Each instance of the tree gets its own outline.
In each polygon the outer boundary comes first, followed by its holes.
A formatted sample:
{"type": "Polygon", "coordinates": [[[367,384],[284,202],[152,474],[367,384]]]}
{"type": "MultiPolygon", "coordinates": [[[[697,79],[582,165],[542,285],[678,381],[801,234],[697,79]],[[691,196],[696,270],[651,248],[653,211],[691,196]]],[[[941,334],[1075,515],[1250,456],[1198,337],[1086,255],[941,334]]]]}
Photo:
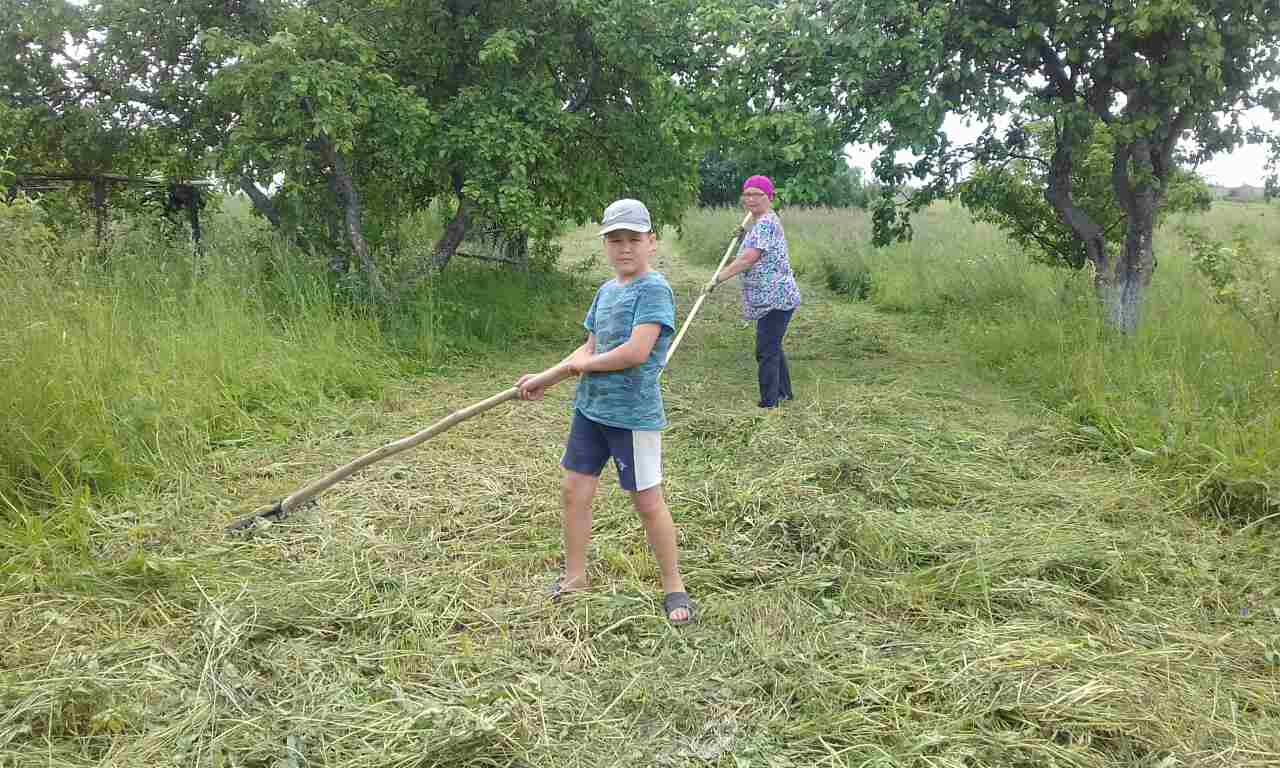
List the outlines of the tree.
{"type": "Polygon", "coordinates": [[[805,90],[817,87],[804,72],[787,64],[817,54],[804,38],[793,34],[794,7],[775,0],[740,0],[736,2],[700,2],[695,37],[701,41],[701,58],[690,68],[689,92],[693,95],[697,112],[705,117],[707,149],[700,165],[699,202],[704,205],[736,204],[744,178],[757,173],[770,176],[778,187],[779,199],[790,205],[854,205],[861,195],[861,182],[848,167],[844,157],[845,137],[830,110],[809,108],[804,99],[805,90]]]}
{"type": "MultiPolygon", "coordinates": [[[[1049,123],[1027,126],[1026,150],[999,161],[981,164],[956,187],[961,201],[976,219],[998,226],[1037,260],[1054,265],[1080,269],[1090,263],[1085,245],[1060,218],[1043,193],[1055,148],[1052,127],[1049,123]]],[[[1115,144],[1107,126],[1096,126],[1088,150],[1072,166],[1072,187],[1074,201],[1090,218],[1102,226],[1109,250],[1117,251],[1123,247],[1128,217],[1116,200],[1110,172],[1115,144]]],[[[1165,201],[1157,212],[1157,218],[1168,213],[1208,210],[1212,202],[1210,190],[1201,178],[1189,170],[1176,167],[1171,174],[1165,201]]]]}
{"type": "Polygon", "coordinates": [[[1081,244],[1096,273],[1095,287],[1109,324],[1127,334],[1137,328],[1142,300],[1152,276],[1154,218],[1167,197],[1180,140],[1191,139],[1191,160],[1200,161],[1250,139],[1239,118],[1243,110],[1262,104],[1280,113],[1280,95],[1270,83],[1280,76],[1280,5],[1273,0],[1033,0],[958,0],[926,3],[909,0],[831,0],[795,13],[794,26],[815,50],[802,63],[812,69],[827,67],[819,84],[807,90],[808,104],[841,113],[850,139],[884,146],[873,170],[886,187],[874,215],[877,242],[910,235],[909,215],[930,201],[952,193],[964,167],[973,162],[1000,163],[1024,153],[1027,124],[1044,122],[1053,127],[1053,151],[1043,178],[1042,194],[1060,222],[1081,244]],[[1113,143],[1107,177],[1125,221],[1121,246],[1111,247],[1104,226],[1082,203],[1076,190],[1076,169],[1086,160],[1099,127],[1105,127],[1113,143]],[[941,130],[945,115],[955,112],[986,125],[980,138],[969,144],[953,145],[941,130]],[[918,156],[911,166],[895,162],[901,149],[918,156]],[[902,199],[896,196],[912,177],[921,183],[902,199]]]}
{"type": "Polygon", "coordinates": [[[57,0],[15,0],[0,7],[0,97],[6,119],[0,137],[21,150],[19,165],[182,177],[216,170],[251,197],[256,210],[295,242],[326,254],[337,272],[357,263],[375,293],[389,295],[377,257],[402,215],[438,202],[453,212],[443,237],[404,282],[411,283],[429,269],[444,269],[470,225],[483,219],[514,239],[549,236],[564,220],[586,221],[612,196],[645,198],[659,223],[675,222],[696,191],[696,156],[707,132],[690,87],[714,48],[699,42],[711,27],[693,21],[704,5],[690,0],[501,0],[359,0],[355,2],[258,0],[76,3],[57,0]]]}
{"type": "MultiPolygon", "coordinates": [[[[283,173],[285,197],[330,186],[342,202],[347,233],[437,201],[445,201],[453,215],[430,255],[404,281],[407,286],[430,270],[444,269],[471,225],[481,218],[515,234],[547,238],[564,220],[584,221],[597,215],[604,200],[625,195],[645,198],[658,223],[673,222],[694,195],[699,134],[687,94],[675,80],[690,60],[687,18],[695,4],[681,0],[581,0],[569,3],[546,0],[393,0],[389,2],[317,2],[279,14],[268,41],[241,43],[228,36],[209,35],[228,64],[215,79],[213,93],[235,121],[221,156],[227,174],[239,169],[260,182],[283,173]]],[[[377,276],[376,265],[366,262],[370,276],[377,276]]]]}
{"type": "Polygon", "coordinates": [[[786,185],[785,190],[786,194],[785,203],[803,206],[807,205],[838,208],[867,208],[871,193],[861,168],[851,167],[843,157],[839,157],[833,163],[829,173],[812,177],[801,177],[786,185]]]}
{"type": "MultiPolygon", "coordinates": [[[[234,29],[243,36],[260,27],[263,0],[244,0],[213,4],[199,0],[176,0],[162,5],[108,0],[88,5],[60,0],[18,0],[0,6],[0,101],[7,109],[0,130],[0,146],[13,147],[17,172],[53,173],[93,179],[90,206],[94,209],[100,242],[106,226],[110,176],[160,176],[187,180],[206,174],[209,151],[221,141],[222,119],[208,112],[204,96],[212,71],[221,63],[204,55],[198,41],[198,31],[214,26],[234,29]]],[[[195,187],[180,185],[176,188],[190,192],[195,187]]]]}
{"type": "MultiPolygon", "coordinates": [[[[103,99],[83,77],[76,77],[74,48],[87,44],[92,26],[90,14],[72,3],[23,0],[0,7],[0,69],[0,94],[7,108],[2,147],[15,152],[14,168],[17,173],[52,170],[89,176],[113,171],[128,172],[131,161],[139,160],[138,143],[131,141],[127,117],[117,113],[109,99],[103,99]]],[[[107,185],[97,179],[91,186],[89,199],[85,201],[95,214],[95,227],[100,252],[106,242],[108,195],[107,185]]]]}
{"type": "MultiPolygon", "coordinates": [[[[294,228],[309,220],[324,228],[310,236],[345,241],[375,297],[385,298],[388,292],[366,237],[366,219],[360,186],[363,181],[382,192],[389,204],[373,208],[382,225],[405,211],[406,204],[391,204],[388,189],[404,189],[416,174],[431,175],[430,161],[416,152],[434,125],[425,104],[377,66],[377,49],[343,24],[336,24],[302,10],[283,11],[275,22],[282,29],[261,43],[234,41],[212,32],[209,36],[210,51],[234,62],[223,68],[211,82],[210,97],[235,118],[218,157],[227,177],[236,178],[259,210],[278,227],[282,222],[278,204],[283,200],[305,204],[290,218],[294,228]],[[270,201],[257,186],[257,181],[269,181],[278,173],[285,178],[282,200],[270,201]],[[307,208],[335,213],[335,218],[307,217],[307,208]],[[329,197],[330,207],[308,191],[329,197]]],[[[347,268],[345,257],[331,263],[341,272],[347,268]]]]}

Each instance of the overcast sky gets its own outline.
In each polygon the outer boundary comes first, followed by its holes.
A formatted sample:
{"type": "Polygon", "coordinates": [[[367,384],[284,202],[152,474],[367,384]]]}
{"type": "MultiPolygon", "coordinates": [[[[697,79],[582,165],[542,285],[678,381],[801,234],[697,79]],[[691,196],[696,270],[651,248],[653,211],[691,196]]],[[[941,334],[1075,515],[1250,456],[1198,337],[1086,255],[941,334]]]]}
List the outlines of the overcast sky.
{"type": "MultiPolygon", "coordinates": [[[[1257,187],[1263,186],[1267,172],[1267,153],[1265,145],[1245,145],[1228,154],[1222,154],[1199,167],[1198,171],[1211,183],[1234,187],[1247,184],[1257,187]]],[[[966,126],[952,114],[947,119],[944,128],[953,141],[962,142],[976,137],[980,132],[980,127],[966,126]]],[[[871,175],[871,162],[878,153],[878,149],[864,146],[849,146],[848,154],[851,164],[862,168],[867,175],[871,175]]],[[[1244,123],[1246,127],[1251,125],[1280,132],[1280,123],[1273,119],[1267,109],[1257,108],[1246,113],[1244,123]]],[[[904,154],[899,157],[905,161],[909,156],[904,154]]]]}

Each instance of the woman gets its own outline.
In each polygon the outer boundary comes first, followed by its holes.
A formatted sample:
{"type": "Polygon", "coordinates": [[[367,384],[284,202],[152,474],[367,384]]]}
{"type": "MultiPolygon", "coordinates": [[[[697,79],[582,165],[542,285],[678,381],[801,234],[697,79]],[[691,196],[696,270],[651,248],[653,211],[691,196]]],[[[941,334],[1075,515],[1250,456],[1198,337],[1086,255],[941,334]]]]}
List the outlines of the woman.
{"type": "Polygon", "coordinates": [[[743,205],[751,215],[748,229],[735,260],[714,276],[706,288],[707,293],[736,274],[743,274],[743,311],[745,319],[756,321],[756,354],[760,395],[759,407],[774,408],[782,401],[794,399],[788,367],[782,348],[782,341],[794,310],[801,304],[801,297],[789,260],[788,248],[782,224],[778,216],[772,209],[774,186],[769,177],[756,175],[744,181],[742,195],[743,205]]]}

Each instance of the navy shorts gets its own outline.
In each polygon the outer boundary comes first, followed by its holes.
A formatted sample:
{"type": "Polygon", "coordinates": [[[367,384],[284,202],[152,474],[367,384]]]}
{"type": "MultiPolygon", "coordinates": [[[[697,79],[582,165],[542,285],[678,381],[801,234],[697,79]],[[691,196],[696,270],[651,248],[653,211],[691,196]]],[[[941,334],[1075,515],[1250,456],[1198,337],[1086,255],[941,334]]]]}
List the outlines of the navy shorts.
{"type": "Polygon", "coordinates": [[[657,431],[628,430],[609,426],[593,421],[576,409],[561,465],[565,470],[598,477],[611,457],[614,461],[621,487],[625,490],[633,492],[646,490],[661,483],[661,433],[657,431]]]}

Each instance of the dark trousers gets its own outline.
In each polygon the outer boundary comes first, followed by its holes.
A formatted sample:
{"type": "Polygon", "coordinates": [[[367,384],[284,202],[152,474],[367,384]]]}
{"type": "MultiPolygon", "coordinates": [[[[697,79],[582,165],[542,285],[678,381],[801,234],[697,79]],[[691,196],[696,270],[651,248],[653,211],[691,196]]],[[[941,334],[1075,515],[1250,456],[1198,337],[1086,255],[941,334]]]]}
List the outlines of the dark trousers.
{"type": "Polygon", "coordinates": [[[782,400],[794,399],[786,358],[782,348],[782,341],[794,310],[773,310],[757,321],[756,332],[756,359],[758,363],[758,376],[760,395],[759,405],[763,407],[774,407],[782,400]]]}

